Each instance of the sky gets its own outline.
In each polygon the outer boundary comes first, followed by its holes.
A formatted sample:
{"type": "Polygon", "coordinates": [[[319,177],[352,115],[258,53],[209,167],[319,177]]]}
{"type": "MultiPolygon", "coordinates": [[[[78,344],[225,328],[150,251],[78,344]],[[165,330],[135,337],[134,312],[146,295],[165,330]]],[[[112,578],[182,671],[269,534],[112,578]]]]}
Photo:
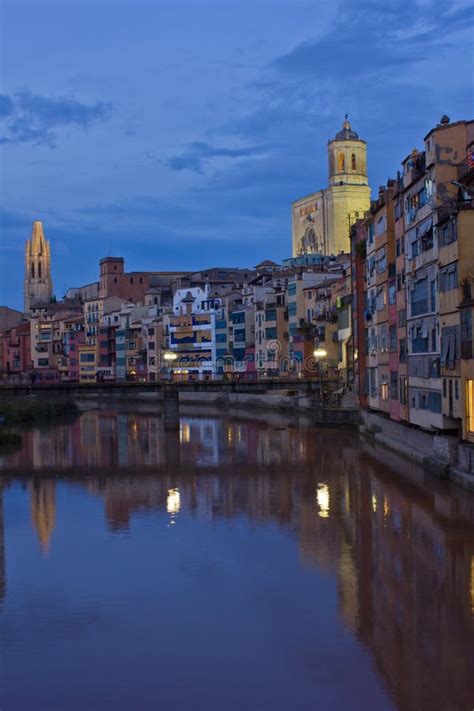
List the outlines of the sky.
{"type": "Polygon", "coordinates": [[[125,257],[127,270],[198,269],[215,266],[253,266],[263,259],[280,260],[291,255],[291,201],[327,185],[327,142],[340,129],[345,113],[368,146],[369,181],[374,192],[400,169],[400,162],[447,113],[452,121],[473,118],[472,58],[473,3],[469,0],[339,0],[307,2],[279,0],[241,2],[92,0],[16,1],[0,3],[0,303],[21,309],[25,245],[33,220],[42,219],[46,237],[51,241],[53,280],[58,299],[67,288],[97,280],[99,259],[109,254],[125,257]]]}

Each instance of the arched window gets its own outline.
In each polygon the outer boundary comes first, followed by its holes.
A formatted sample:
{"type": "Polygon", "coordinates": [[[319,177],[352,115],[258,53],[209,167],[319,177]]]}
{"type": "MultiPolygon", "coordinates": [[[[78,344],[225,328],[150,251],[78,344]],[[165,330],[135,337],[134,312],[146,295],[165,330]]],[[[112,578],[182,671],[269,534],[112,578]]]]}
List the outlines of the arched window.
{"type": "Polygon", "coordinates": [[[338,171],[340,172],[344,172],[345,170],[345,157],[343,153],[340,153],[338,157],[338,171]]]}
{"type": "Polygon", "coordinates": [[[352,153],[351,160],[351,164],[352,170],[356,171],[356,157],[355,153],[352,153]]]}
{"type": "Polygon", "coordinates": [[[35,276],[34,262],[33,264],[32,262],[31,267],[31,277],[34,278],[35,276]]]}
{"type": "Polygon", "coordinates": [[[39,262],[38,265],[38,277],[40,278],[42,277],[41,262],[39,262]]]}

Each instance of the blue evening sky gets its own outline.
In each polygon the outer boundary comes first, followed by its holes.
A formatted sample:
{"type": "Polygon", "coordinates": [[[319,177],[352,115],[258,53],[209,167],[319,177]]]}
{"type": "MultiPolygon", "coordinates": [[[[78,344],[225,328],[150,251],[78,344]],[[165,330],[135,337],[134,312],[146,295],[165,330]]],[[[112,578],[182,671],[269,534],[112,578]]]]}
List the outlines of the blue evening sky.
{"type": "Polygon", "coordinates": [[[43,219],[46,236],[51,240],[55,291],[59,298],[67,287],[96,280],[99,258],[108,254],[125,256],[127,269],[195,269],[213,266],[253,265],[265,258],[279,260],[291,254],[290,201],[325,186],[327,177],[326,146],[348,111],[353,126],[368,143],[370,184],[374,190],[396,172],[401,161],[445,112],[454,120],[472,117],[472,32],[473,6],[470,0],[363,0],[235,2],[186,2],[76,1],[16,0],[2,3],[0,126],[1,261],[0,304],[21,307],[24,245],[34,219],[43,219]]]}

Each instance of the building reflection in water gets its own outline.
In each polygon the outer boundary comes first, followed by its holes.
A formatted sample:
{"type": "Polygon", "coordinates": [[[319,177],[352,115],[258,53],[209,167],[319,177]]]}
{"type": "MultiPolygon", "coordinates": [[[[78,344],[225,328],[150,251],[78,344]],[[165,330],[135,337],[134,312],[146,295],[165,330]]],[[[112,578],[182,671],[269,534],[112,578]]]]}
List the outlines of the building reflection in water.
{"type": "Polygon", "coordinates": [[[3,484],[0,480],[0,603],[4,600],[6,592],[6,569],[5,546],[4,514],[3,494],[4,488],[3,484]]]}
{"type": "MultiPolygon", "coordinates": [[[[425,481],[422,471],[384,451],[382,463],[377,462],[378,451],[363,444],[350,432],[271,424],[265,421],[184,416],[173,447],[179,450],[179,466],[168,466],[169,458],[160,419],[154,415],[88,411],[74,425],[26,433],[22,450],[2,460],[4,470],[26,470],[40,466],[87,473],[86,486],[96,495],[103,496],[106,520],[111,532],[133,527],[133,518],[145,510],[164,512],[173,523],[178,515],[214,518],[247,517],[258,522],[276,522],[296,538],[301,564],[328,572],[337,582],[339,612],[345,626],[369,649],[378,671],[399,708],[414,711],[421,709],[456,710],[474,697],[474,496],[425,481]],[[404,480],[394,470],[403,468],[404,480]]],[[[47,550],[55,520],[55,482],[36,480],[30,487],[32,519],[43,547],[47,550]]],[[[0,584],[4,586],[4,564],[0,561],[0,584]]]]}
{"type": "Polygon", "coordinates": [[[31,519],[43,552],[47,553],[50,546],[51,537],[55,525],[56,513],[56,481],[35,479],[29,486],[30,494],[31,519]]]}

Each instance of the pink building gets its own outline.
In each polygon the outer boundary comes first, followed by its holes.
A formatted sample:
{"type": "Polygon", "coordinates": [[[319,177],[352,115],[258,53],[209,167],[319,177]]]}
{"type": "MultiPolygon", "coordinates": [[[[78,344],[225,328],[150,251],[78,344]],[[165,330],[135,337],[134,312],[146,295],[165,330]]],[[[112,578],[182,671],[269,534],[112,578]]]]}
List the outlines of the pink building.
{"type": "Polygon", "coordinates": [[[0,366],[3,377],[10,379],[26,379],[31,372],[32,363],[31,360],[31,347],[30,326],[29,322],[23,322],[14,327],[0,332],[0,366]]]}

